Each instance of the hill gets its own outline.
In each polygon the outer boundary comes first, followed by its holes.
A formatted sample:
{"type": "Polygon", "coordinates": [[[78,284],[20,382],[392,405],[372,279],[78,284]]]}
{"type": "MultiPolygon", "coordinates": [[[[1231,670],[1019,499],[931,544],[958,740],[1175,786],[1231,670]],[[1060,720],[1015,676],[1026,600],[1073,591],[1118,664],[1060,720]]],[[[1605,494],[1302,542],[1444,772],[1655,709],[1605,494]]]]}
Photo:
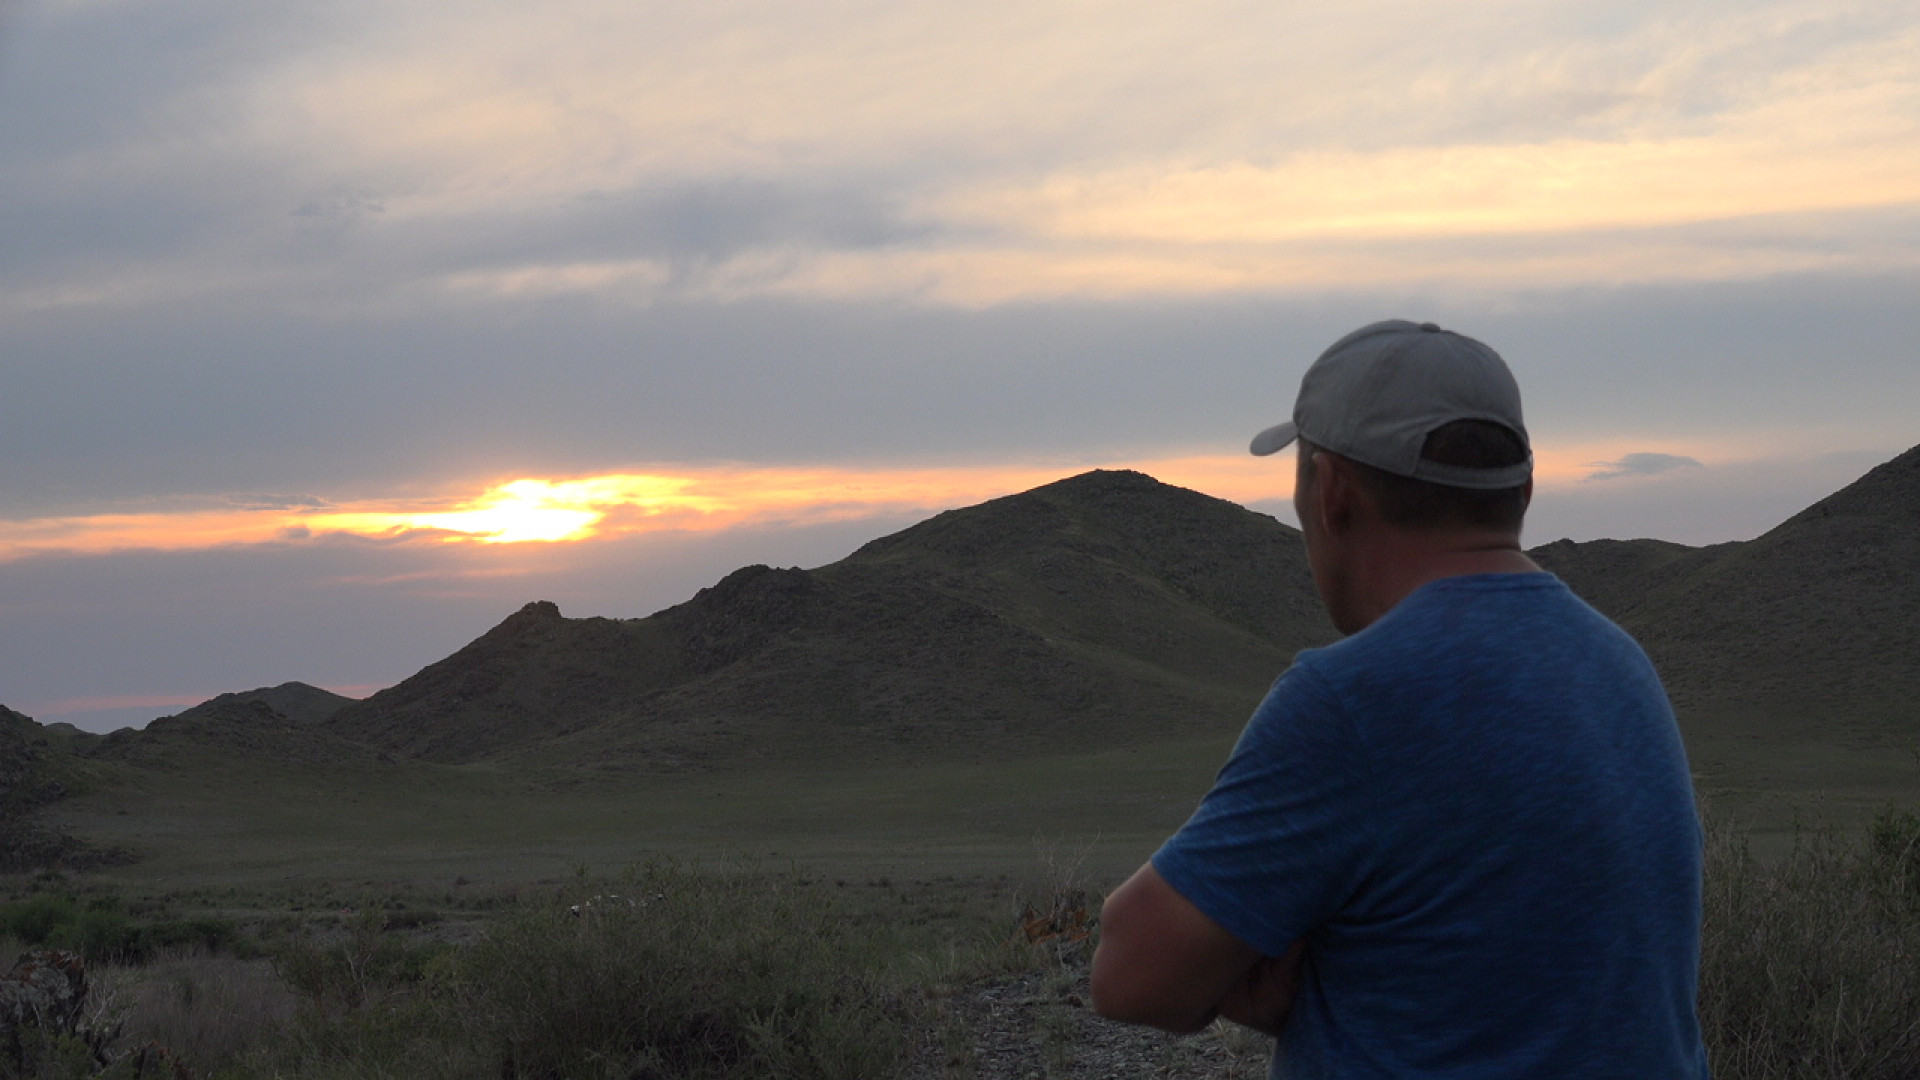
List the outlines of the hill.
{"type": "Polygon", "coordinates": [[[65,733],[51,732],[24,715],[0,705],[0,874],[51,867],[80,868],[125,862],[127,853],[91,845],[45,824],[43,809],[68,795],[72,789],[69,767],[74,762],[65,733]]]}
{"type": "Polygon", "coordinates": [[[153,765],[189,761],[200,752],[295,764],[351,764],[375,757],[377,752],[325,730],[321,724],[355,700],[295,681],[274,687],[222,694],[172,716],[158,717],[141,730],[121,729],[100,738],[88,754],[97,759],[153,765]]]}
{"type": "Polygon", "coordinates": [[[1653,540],[1554,542],[1529,553],[1639,638],[1657,664],[1683,716],[1705,712],[1750,716],[1793,715],[1803,721],[1903,720],[1913,733],[1920,694],[1920,531],[1920,446],[1891,460],[1752,541],[1694,549],[1653,540]]]}
{"type": "MultiPolygon", "coordinates": [[[[0,730],[0,768],[78,778],[83,789],[36,815],[105,844],[142,852],[147,873],[215,882],[258,876],[540,874],[576,861],[632,859],[637,851],[757,850],[823,859],[1002,868],[1026,856],[1036,836],[1095,836],[1104,869],[1124,873],[1190,809],[1255,700],[1298,648],[1331,639],[1295,532],[1270,518],[1133,473],[1096,472],[937,516],[815,570],[743,567],[679,606],[639,619],[566,619],[553,603],[532,602],[463,649],[370,699],[340,706],[319,690],[278,687],[222,696],[138,731],[83,738],[10,715],[0,730]],[[297,719],[278,710],[301,700],[316,707],[297,719]]],[[[1920,724],[1914,660],[1916,451],[1902,455],[1754,541],[1698,549],[1651,540],[1555,541],[1530,553],[1642,639],[1673,690],[1700,789],[1714,805],[1783,842],[1805,821],[1850,824],[1915,790],[1909,749],[1920,724]]]]}
{"type": "Polygon", "coordinates": [[[1665,583],[1684,575],[1702,560],[1703,553],[1711,553],[1728,544],[1704,549],[1653,539],[1575,541],[1563,539],[1529,549],[1527,554],[1544,569],[1558,576],[1577,594],[1616,621],[1665,583]]]}
{"type": "MultiPolygon", "coordinates": [[[[463,649],[363,702],[294,684],[224,696],[101,745],[99,756],[155,761],[186,745],[287,761],[347,762],[369,753],[423,761],[677,771],[756,761],[999,761],[1230,734],[1293,652],[1335,636],[1320,610],[1297,532],[1269,517],[1135,473],[1097,471],[934,517],[814,570],[743,567],[682,604],[639,619],[568,619],[550,602],[532,602],[463,649]]],[[[1555,541],[1529,553],[1645,643],[1675,698],[1697,762],[1732,773],[1764,770],[1775,778],[1813,742],[1879,754],[1915,733],[1920,666],[1920,449],[1916,447],[1753,541],[1696,548],[1654,540],[1555,541]]]]}
{"type": "Polygon", "coordinates": [[[31,718],[0,705],[0,818],[10,818],[58,797],[62,786],[46,774],[43,747],[46,741],[31,718]]]}
{"type": "Polygon", "coordinates": [[[1920,698],[1920,496],[1920,447],[1913,448],[1754,540],[1700,553],[1681,575],[1656,583],[1621,618],[1640,637],[1689,705],[1738,710],[1803,709],[1815,714],[1913,718],[1920,698]]]}
{"type": "Polygon", "coordinates": [[[1315,600],[1297,533],[1272,518],[1132,472],[1098,471],[935,517],[816,570],[744,567],[685,603],[640,620],[565,619],[552,603],[531,603],[461,651],[324,722],[326,730],[396,753],[450,763],[492,758],[663,768],[697,767],[725,756],[753,758],[859,753],[985,759],[1234,730],[1293,652],[1334,636],[1315,600]]]}
{"type": "MultiPolygon", "coordinates": [[[[1295,650],[1333,638],[1319,607],[1295,531],[1267,517],[1133,473],[1095,472],[930,519],[816,570],[745,567],[681,605],[639,620],[565,619],[553,604],[532,603],[460,652],[327,721],[328,729],[388,751],[446,762],[492,758],[668,767],[699,766],[725,756],[771,757],[827,748],[970,757],[1033,753],[1049,746],[1139,743],[1181,732],[1231,729],[1295,650]]],[[[1844,727],[1871,716],[1906,723],[1920,694],[1920,575],[1920,457],[1916,447],[1753,541],[1696,548],[1654,540],[1555,541],[1529,553],[1645,643],[1684,717],[1819,718],[1844,727]]]]}
{"type": "Polygon", "coordinates": [[[282,719],[296,725],[315,724],[328,718],[356,700],[299,682],[288,682],[272,687],[263,687],[248,691],[222,694],[182,712],[179,716],[186,717],[220,714],[232,706],[253,703],[261,703],[282,719]]]}

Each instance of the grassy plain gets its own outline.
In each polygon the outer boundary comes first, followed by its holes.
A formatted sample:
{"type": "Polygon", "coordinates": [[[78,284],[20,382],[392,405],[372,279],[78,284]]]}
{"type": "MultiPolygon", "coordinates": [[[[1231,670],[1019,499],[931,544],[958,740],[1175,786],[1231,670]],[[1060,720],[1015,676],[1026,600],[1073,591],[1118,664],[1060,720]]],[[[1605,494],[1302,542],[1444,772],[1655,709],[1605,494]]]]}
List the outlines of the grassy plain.
{"type": "MultiPolygon", "coordinates": [[[[858,761],[805,757],[689,773],[525,769],[396,761],[348,767],[232,760],[208,751],[158,767],[103,766],[78,795],[55,804],[56,823],[92,841],[137,851],[141,861],[100,873],[113,882],[193,888],[336,885],[357,888],[439,888],[457,880],[493,887],[549,878],[583,867],[609,872],[660,855],[689,860],[749,854],[833,874],[996,878],[1034,867],[1039,848],[1079,864],[1096,887],[1131,872],[1188,813],[1233,745],[1233,737],[1216,736],[1002,761],[858,761]]],[[[1855,829],[1885,805],[1920,802],[1920,764],[1909,723],[1803,723],[1799,717],[1706,714],[1684,720],[1697,788],[1713,812],[1746,833],[1761,856],[1785,850],[1796,831],[1813,825],[1855,829]]]]}
{"type": "Polygon", "coordinates": [[[383,763],[354,768],[203,759],[97,778],[90,790],[59,803],[57,823],[90,840],[139,852],[140,862],[99,872],[109,881],[162,882],[179,887],[336,883],[383,887],[453,882],[497,885],[556,877],[583,865],[606,872],[656,856],[697,859],[749,855],[840,874],[1000,876],[1033,865],[1042,848],[1078,862],[1098,880],[1131,870],[1189,812],[1231,745],[1216,738],[1008,762],[952,762],[922,765],[816,761],[678,774],[505,771],[497,767],[383,763]]]}
{"type": "Polygon", "coordinates": [[[1749,838],[1756,853],[1766,858],[1785,853],[1798,833],[1830,828],[1854,833],[1888,805],[1910,807],[1920,803],[1920,726],[1912,715],[1864,714],[1842,718],[1809,716],[1798,711],[1718,710],[1699,709],[1683,714],[1682,725],[1698,792],[1709,812],[1749,838]]]}
{"type": "MultiPolygon", "coordinates": [[[[90,762],[78,793],[56,804],[57,823],[95,843],[138,851],[140,861],[79,875],[0,882],[12,896],[58,898],[110,929],[213,920],[222,952],[166,953],[102,976],[128,1011],[122,1049],[153,1038],[211,1077],[589,1075],[580,1052],[612,1072],[679,1051],[666,1035],[628,1044],[633,1030],[676,1032],[726,1006],[718,1076],[764,1051],[818,1043],[808,1062],[781,1061],[780,1076],[1111,1076],[1175,1054],[1193,1058],[1169,1077],[1259,1076],[1263,1049],[1122,1032],[1085,1014],[1083,967],[1057,965],[1014,939],[1022,903],[1054,904],[1084,888],[1092,905],[1185,818],[1232,744],[1219,736],[1045,757],[924,764],[814,757],[679,774],[370,761],[358,765],[270,762],[182,746],[158,763],[90,762]],[[751,906],[767,895],[766,881],[817,921],[826,959],[775,982],[674,976],[638,999],[620,989],[664,972],[759,969],[725,948],[792,921],[751,906]],[[650,907],[636,922],[568,921],[566,907],[614,891],[650,907]],[[668,1002],[659,1017],[607,1002],[668,1002]],[[701,871],[661,887],[660,865],[701,871]]],[[[1920,824],[1905,817],[1872,859],[1806,829],[1863,826],[1890,803],[1913,807],[1920,770],[1896,724],[1798,725],[1793,719],[1724,715],[1687,721],[1699,789],[1719,827],[1711,855],[1702,1006],[1718,1074],[1742,1080],[1785,1080],[1816,1060],[1833,1075],[1904,1077],[1920,1033],[1902,1012],[1920,999],[1913,852],[1920,824]]]]}
{"type": "MultiPolygon", "coordinates": [[[[1118,880],[1184,820],[1230,748],[1232,738],[1218,736],[1006,761],[791,760],[670,774],[397,762],[344,766],[233,760],[207,753],[137,770],[105,765],[86,790],[58,804],[56,822],[80,836],[140,853],[139,862],[99,872],[109,881],[182,887],[353,885],[368,888],[435,888],[458,880],[491,887],[553,878],[583,866],[607,872],[657,856],[696,860],[742,855],[779,860],[833,875],[989,878],[1025,872],[1045,850],[1078,864],[1093,884],[1118,880]]],[[[1748,834],[1761,854],[1784,849],[1797,829],[1828,824],[1852,829],[1888,803],[1912,804],[1920,793],[1920,762],[1893,725],[1871,725],[1836,737],[1833,727],[1749,715],[1690,717],[1686,727],[1699,790],[1711,810],[1748,834]]]]}

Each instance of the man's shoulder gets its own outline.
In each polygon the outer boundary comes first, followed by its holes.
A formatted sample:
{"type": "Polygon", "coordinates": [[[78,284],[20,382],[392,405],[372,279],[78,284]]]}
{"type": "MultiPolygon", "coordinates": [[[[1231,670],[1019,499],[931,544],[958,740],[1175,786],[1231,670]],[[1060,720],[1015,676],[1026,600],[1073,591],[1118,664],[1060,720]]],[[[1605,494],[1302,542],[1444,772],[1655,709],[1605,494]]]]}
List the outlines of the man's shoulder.
{"type": "Polygon", "coordinates": [[[1335,661],[1376,651],[1434,647],[1469,636],[1496,636],[1519,624],[1531,622],[1582,630],[1596,618],[1600,624],[1610,625],[1549,572],[1462,575],[1436,579],[1420,586],[1368,627],[1322,650],[1335,661]]]}
{"type": "Polygon", "coordinates": [[[1300,655],[1295,665],[1310,667],[1339,695],[1362,685],[1456,679],[1465,670],[1523,672],[1574,666],[1603,669],[1616,674],[1653,677],[1644,652],[1628,634],[1574,594],[1562,581],[1547,572],[1446,577],[1423,585],[1371,626],[1327,647],[1300,655]]]}
{"type": "Polygon", "coordinates": [[[1558,577],[1544,570],[1535,571],[1467,574],[1442,577],[1429,581],[1409,594],[1395,610],[1409,605],[1436,604],[1486,603],[1497,600],[1518,603],[1559,603],[1577,599],[1558,577]]]}

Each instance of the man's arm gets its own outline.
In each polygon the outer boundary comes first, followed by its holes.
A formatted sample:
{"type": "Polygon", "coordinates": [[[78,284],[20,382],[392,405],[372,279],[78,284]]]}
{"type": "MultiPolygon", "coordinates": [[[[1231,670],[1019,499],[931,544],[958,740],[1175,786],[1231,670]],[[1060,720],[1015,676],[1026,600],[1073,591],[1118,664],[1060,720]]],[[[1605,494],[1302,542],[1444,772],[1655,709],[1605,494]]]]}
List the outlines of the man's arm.
{"type": "Polygon", "coordinates": [[[1099,944],[1092,964],[1091,985],[1094,1009],[1108,1018],[1181,1032],[1197,1031],[1218,1015],[1274,1035],[1291,1007],[1301,948],[1298,942],[1281,958],[1266,957],[1212,920],[1172,887],[1149,862],[1111,895],[1102,909],[1099,944]]]}
{"type": "Polygon", "coordinates": [[[1272,1036],[1278,1036],[1290,1013],[1297,993],[1300,965],[1305,945],[1304,940],[1295,940],[1283,955],[1277,957],[1261,956],[1245,976],[1234,985],[1218,1005],[1219,1014],[1229,1020],[1272,1036]]]}

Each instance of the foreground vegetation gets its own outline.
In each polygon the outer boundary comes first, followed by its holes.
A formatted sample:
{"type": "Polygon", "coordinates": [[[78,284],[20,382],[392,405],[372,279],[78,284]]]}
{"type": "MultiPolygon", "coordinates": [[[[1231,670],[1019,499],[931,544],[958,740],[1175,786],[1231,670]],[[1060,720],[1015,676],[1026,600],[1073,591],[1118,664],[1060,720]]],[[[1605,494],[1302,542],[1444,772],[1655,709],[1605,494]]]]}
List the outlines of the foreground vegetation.
{"type": "Polygon", "coordinates": [[[1753,858],[1742,838],[1721,827],[1709,836],[1699,1010],[1716,1077],[1726,1080],[1909,1080],[1920,1075],[1920,817],[1891,807],[1876,817],[1864,837],[1849,840],[1830,832],[1803,837],[1785,857],[1769,865],[1753,858]]]}
{"type": "MultiPolygon", "coordinates": [[[[61,945],[88,953],[94,985],[87,1023],[66,1038],[25,1039],[0,1066],[0,1076],[227,1078],[637,1078],[755,1076],[831,1080],[902,1075],[970,1075],[969,1032],[941,1002],[974,986],[1044,967],[1063,975],[1045,983],[1066,1002],[1085,949],[1015,940],[1017,902],[1062,903],[1080,883],[1059,872],[1029,883],[845,881],[740,864],[698,870],[661,861],[611,879],[586,875],[514,896],[474,897],[443,911],[391,896],[340,910],[325,896],[270,918],[185,917],[163,905],[93,893],[50,878],[0,908],[0,946],[61,945]]],[[[1735,831],[1710,831],[1700,1004],[1716,1078],[1906,1080],[1920,1074],[1920,816],[1888,809],[1862,837],[1807,834],[1781,859],[1759,860],[1735,831]]],[[[1070,1075],[1063,1052],[1045,1060],[1048,1074],[1070,1075]]]]}
{"type": "Polygon", "coordinates": [[[928,990],[1030,961],[1037,954],[986,928],[1007,923],[986,896],[958,882],[830,881],[742,862],[699,870],[663,860],[610,879],[586,875],[516,897],[478,896],[460,910],[437,911],[392,898],[257,922],[241,937],[228,919],[140,921],[116,897],[62,893],[72,883],[42,879],[39,891],[0,907],[0,945],[89,948],[94,1003],[79,1030],[20,1048],[13,1061],[0,1060],[0,1077],[422,1077],[595,1078],[759,1076],[830,1079],[893,1075],[930,1008],[928,990]],[[213,936],[185,947],[136,948],[176,924],[197,926],[213,936]]]}

